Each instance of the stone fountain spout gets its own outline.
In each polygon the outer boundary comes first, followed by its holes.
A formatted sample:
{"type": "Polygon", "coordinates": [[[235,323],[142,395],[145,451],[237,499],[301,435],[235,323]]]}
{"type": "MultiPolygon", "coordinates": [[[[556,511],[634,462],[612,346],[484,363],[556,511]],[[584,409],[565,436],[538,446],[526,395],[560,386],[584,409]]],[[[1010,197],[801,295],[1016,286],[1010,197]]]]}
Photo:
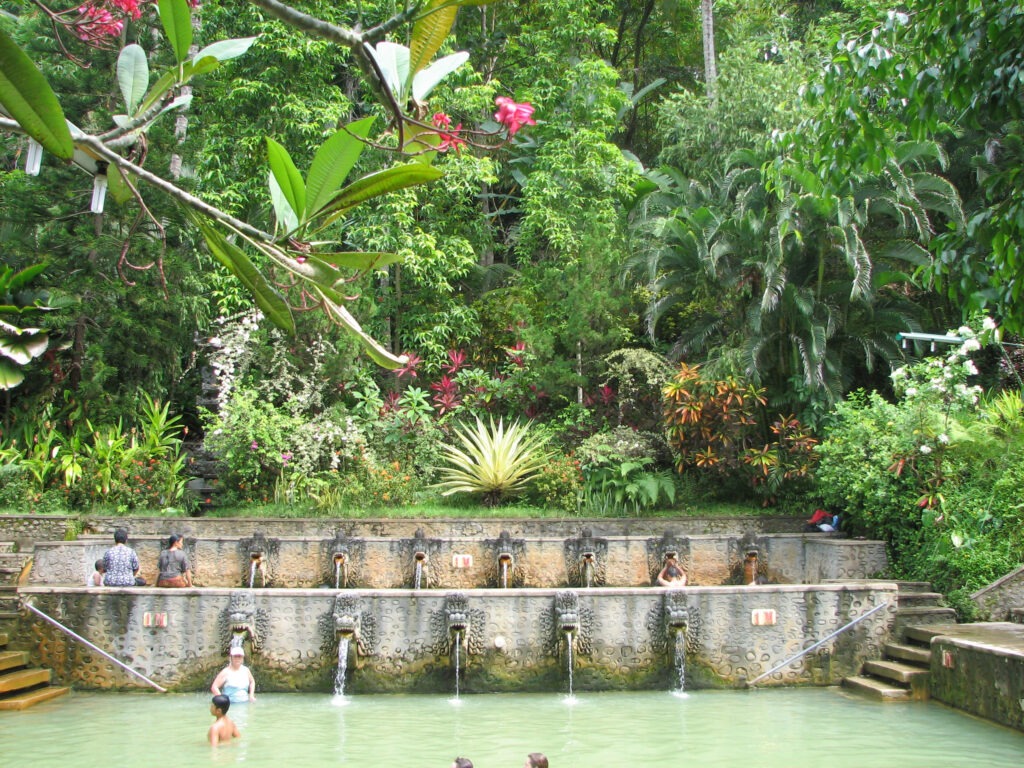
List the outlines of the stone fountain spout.
{"type": "Polygon", "coordinates": [[[276,556],[279,548],[279,540],[267,538],[260,532],[256,532],[251,538],[240,540],[239,545],[243,554],[245,565],[244,585],[250,588],[271,586],[270,568],[272,559],[276,556]]]}
{"type": "Polygon", "coordinates": [[[362,549],[362,543],[358,540],[348,538],[343,531],[338,531],[332,540],[324,540],[321,551],[327,564],[326,572],[327,576],[325,584],[336,589],[347,589],[355,587],[358,582],[357,563],[361,561],[362,549]]]}
{"type": "Polygon", "coordinates": [[[563,637],[573,636],[578,639],[580,635],[581,625],[581,619],[578,594],[570,591],[564,591],[556,594],[555,605],[556,631],[563,637]]]}
{"type": "Polygon", "coordinates": [[[230,593],[228,611],[229,647],[244,647],[247,643],[251,652],[258,652],[262,643],[266,623],[266,619],[256,608],[256,603],[253,594],[247,590],[235,590],[230,593]]]}
{"type": "Polygon", "coordinates": [[[413,565],[414,569],[413,584],[413,589],[421,589],[428,583],[429,577],[428,568],[429,570],[429,559],[426,551],[418,550],[413,552],[413,565]]]}
{"type": "Polygon", "coordinates": [[[583,551],[580,557],[581,587],[588,588],[594,586],[595,582],[595,575],[598,564],[596,554],[591,551],[583,551]]]}
{"type": "Polygon", "coordinates": [[[590,587],[603,586],[606,582],[606,566],[608,546],[607,539],[595,538],[590,528],[583,528],[580,537],[565,541],[565,552],[569,575],[569,585],[586,588],[590,587]]]}
{"type": "Polygon", "coordinates": [[[334,564],[335,584],[336,589],[348,588],[349,565],[347,552],[335,552],[332,559],[334,564]]]}
{"type": "Polygon", "coordinates": [[[505,588],[520,587],[524,585],[525,577],[522,564],[524,560],[525,548],[525,541],[521,539],[513,539],[507,530],[501,530],[498,540],[491,540],[487,542],[487,546],[494,554],[494,568],[492,583],[499,588],[505,588]]]}
{"type": "Polygon", "coordinates": [[[254,551],[250,553],[250,570],[249,587],[252,588],[256,586],[266,586],[266,564],[265,553],[261,551],[254,551]]]}
{"type": "Polygon", "coordinates": [[[681,692],[685,691],[686,685],[686,657],[689,631],[693,619],[684,594],[679,592],[670,592],[665,596],[664,613],[666,632],[669,637],[669,646],[672,650],[674,666],[677,678],[677,690],[681,692]]]}
{"type": "Polygon", "coordinates": [[[501,588],[508,588],[513,585],[513,575],[515,571],[515,559],[511,553],[505,552],[499,552],[497,560],[497,569],[498,575],[497,586],[501,588]]]}

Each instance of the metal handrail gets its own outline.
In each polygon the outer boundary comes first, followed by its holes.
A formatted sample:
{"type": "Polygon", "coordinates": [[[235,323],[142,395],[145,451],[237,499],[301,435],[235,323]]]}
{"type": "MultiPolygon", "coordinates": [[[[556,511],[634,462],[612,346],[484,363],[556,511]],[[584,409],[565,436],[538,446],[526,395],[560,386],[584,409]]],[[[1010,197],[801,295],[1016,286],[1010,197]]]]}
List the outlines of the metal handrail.
{"type": "Polygon", "coordinates": [[[747,683],[747,687],[753,687],[757,682],[802,657],[811,651],[867,618],[883,608],[890,606],[890,601],[886,601],[859,616],[842,627],[781,663],[747,683]]]}
{"type": "Polygon", "coordinates": [[[54,619],[38,609],[27,601],[23,600],[22,605],[67,634],[77,640],[131,674],[139,678],[162,693],[166,693],[167,689],[161,686],[139,672],[133,669],[54,619]]]}

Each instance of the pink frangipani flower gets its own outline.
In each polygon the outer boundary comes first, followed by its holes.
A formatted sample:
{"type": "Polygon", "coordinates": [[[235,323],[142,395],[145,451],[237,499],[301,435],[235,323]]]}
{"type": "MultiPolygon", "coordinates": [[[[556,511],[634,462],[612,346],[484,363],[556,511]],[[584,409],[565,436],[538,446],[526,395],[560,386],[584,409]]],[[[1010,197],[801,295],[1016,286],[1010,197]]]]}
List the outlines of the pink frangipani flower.
{"type": "Polygon", "coordinates": [[[511,137],[524,125],[536,125],[536,121],[532,117],[535,108],[529,103],[517,103],[507,97],[501,96],[494,99],[499,109],[493,116],[496,121],[507,127],[511,137]]]}

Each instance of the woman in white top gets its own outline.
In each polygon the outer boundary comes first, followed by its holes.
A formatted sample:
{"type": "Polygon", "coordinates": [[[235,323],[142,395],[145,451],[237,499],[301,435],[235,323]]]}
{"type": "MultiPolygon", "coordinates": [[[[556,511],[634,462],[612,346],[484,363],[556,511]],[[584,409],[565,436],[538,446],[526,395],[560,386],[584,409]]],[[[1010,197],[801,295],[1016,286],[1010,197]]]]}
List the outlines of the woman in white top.
{"type": "Polygon", "coordinates": [[[229,651],[229,665],[222,670],[215,678],[210,689],[214,695],[227,695],[233,704],[255,700],[255,680],[250,670],[242,663],[244,659],[244,650],[239,646],[232,646],[229,651]]]}

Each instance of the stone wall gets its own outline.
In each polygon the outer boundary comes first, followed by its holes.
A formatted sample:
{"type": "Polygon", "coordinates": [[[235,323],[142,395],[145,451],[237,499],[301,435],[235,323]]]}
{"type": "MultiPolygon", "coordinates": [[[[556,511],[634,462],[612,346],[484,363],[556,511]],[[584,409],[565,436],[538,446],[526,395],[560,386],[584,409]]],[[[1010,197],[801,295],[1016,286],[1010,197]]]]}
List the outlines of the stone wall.
{"type": "Polygon", "coordinates": [[[932,698],[962,710],[1020,730],[1024,730],[1024,625],[997,622],[988,624],[959,624],[951,634],[934,637],[931,642],[930,691],[932,698]]]}
{"type": "Polygon", "coordinates": [[[34,542],[39,541],[62,540],[79,532],[79,518],[74,516],[10,515],[0,515],[0,541],[15,541],[21,550],[29,550],[34,542]]]}
{"type": "Polygon", "coordinates": [[[971,598],[979,608],[979,617],[987,620],[1000,621],[1011,618],[1014,611],[1024,608],[1024,566],[1014,571],[972,594],[971,598]]]}
{"type": "MultiPolygon", "coordinates": [[[[639,587],[652,585],[668,551],[675,554],[687,570],[692,586],[710,586],[743,583],[743,560],[750,551],[757,551],[758,581],[770,583],[803,583],[870,578],[887,566],[883,542],[840,539],[827,534],[770,534],[738,537],[725,535],[534,538],[407,537],[309,538],[259,536],[194,539],[186,535],[184,548],[192,565],[195,586],[228,588],[248,586],[297,588],[338,587],[381,589],[414,587],[420,565],[420,587],[466,589],[504,586],[540,588],[584,587],[639,587]],[[261,553],[260,568],[253,570],[254,553],[261,553]],[[588,569],[583,560],[588,553],[593,555],[588,569]]],[[[29,583],[36,585],[84,585],[95,562],[113,542],[107,536],[87,535],[75,541],[37,542],[29,583]]],[[[129,542],[139,555],[142,576],[152,585],[156,580],[156,565],[163,537],[134,535],[129,542]]]]}
{"type": "Polygon", "coordinates": [[[84,519],[85,532],[111,536],[117,527],[127,527],[133,535],[166,535],[175,532],[194,538],[217,538],[254,535],[258,532],[270,537],[294,537],[333,538],[338,531],[349,538],[384,537],[412,538],[418,529],[427,537],[459,537],[498,538],[503,530],[513,537],[529,536],[563,538],[581,535],[582,529],[590,529],[594,536],[661,536],[667,532],[683,535],[720,535],[741,536],[748,533],[761,534],[802,532],[805,516],[766,515],[739,517],[694,517],[635,519],[626,518],[504,519],[467,519],[459,518],[399,519],[279,518],[128,518],[91,516],[84,519]]]}
{"type": "MultiPolygon", "coordinates": [[[[895,617],[896,584],[875,584],[567,590],[515,589],[456,592],[414,590],[186,590],[23,587],[20,591],[33,605],[163,686],[182,691],[204,690],[223,663],[233,630],[244,635],[259,691],[331,691],[338,662],[338,628],[349,631],[347,693],[454,691],[455,646],[459,646],[460,689],[465,692],[564,690],[568,687],[569,639],[562,629],[571,628],[574,690],[673,689],[679,676],[673,659],[677,636],[684,645],[687,688],[739,687],[883,602],[890,606],[762,681],[760,685],[833,684],[858,671],[865,660],[878,657],[895,617]],[[678,636],[672,626],[685,626],[685,634],[678,636]]],[[[42,620],[26,621],[11,647],[34,647],[38,663],[51,668],[60,682],[82,689],[138,688],[139,683],[119,668],[42,620]]]]}

